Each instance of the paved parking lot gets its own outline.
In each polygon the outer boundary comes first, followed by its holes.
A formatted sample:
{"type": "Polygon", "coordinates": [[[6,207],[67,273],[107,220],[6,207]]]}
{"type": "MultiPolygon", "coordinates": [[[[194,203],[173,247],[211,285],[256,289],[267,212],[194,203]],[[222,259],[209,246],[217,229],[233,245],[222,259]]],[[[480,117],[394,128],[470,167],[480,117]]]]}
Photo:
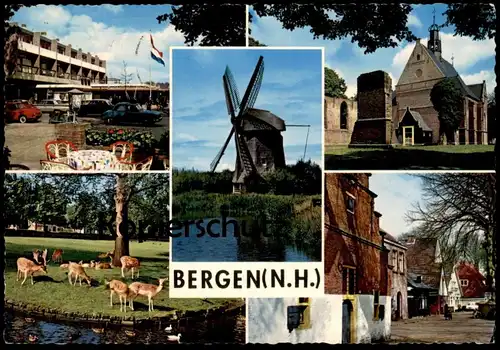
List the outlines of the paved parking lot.
{"type": "Polygon", "coordinates": [[[431,316],[424,318],[416,318],[395,322],[393,321],[391,327],[391,340],[386,343],[489,343],[494,329],[494,320],[476,319],[472,318],[472,312],[455,312],[452,320],[444,320],[444,316],[431,316]]]}

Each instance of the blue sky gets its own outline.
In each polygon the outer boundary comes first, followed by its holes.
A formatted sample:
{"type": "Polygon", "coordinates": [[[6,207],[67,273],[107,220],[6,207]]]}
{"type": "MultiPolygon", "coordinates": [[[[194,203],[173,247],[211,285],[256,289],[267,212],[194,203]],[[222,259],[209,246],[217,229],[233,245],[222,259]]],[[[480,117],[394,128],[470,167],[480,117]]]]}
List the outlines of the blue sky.
{"type": "MultiPolygon", "coordinates": [[[[294,50],[245,49],[232,50],[222,49],[210,50],[198,48],[196,49],[173,49],[172,64],[172,118],[173,142],[172,161],[176,168],[192,168],[203,171],[208,170],[211,162],[221,148],[231,129],[231,123],[228,115],[222,81],[226,65],[230,67],[242,98],[260,55],[264,57],[264,73],[261,88],[254,107],[269,110],[284,120],[286,124],[311,124],[306,157],[321,165],[322,115],[322,57],[320,49],[294,50]]],[[[292,164],[303,157],[307,133],[307,128],[289,127],[283,134],[287,164],[292,164]]],[[[229,144],[217,170],[229,169],[233,170],[236,158],[234,139],[229,144]]]]}
{"type": "MultiPolygon", "coordinates": [[[[339,75],[345,79],[348,86],[347,95],[352,97],[356,92],[356,80],[359,75],[366,72],[377,70],[385,70],[391,75],[394,87],[413,49],[415,44],[403,42],[396,48],[379,49],[374,53],[365,55],[363,49],[350,42],[350,38],[332,41],[319,39],[314,40],[309,27],[292,31],[282,29],[281,23],[271,17],[258,18],[251,10],[253,17],[253,22],[250,26],[252,31],[251,36],[263,43],[270,46],[325,46],[325,65],[337,71],[339,75]]],[[[441,30],[443,57],[451,63],[451,57],[454,56],[454,66],[467,84],[481,83],[484,79],[487,84],[487,92],[493,92],[496,79],[494,71],[495,59],[495,40],[473,41],[467,37],[452,36],[454,32],[452,27],[446,27],[441,30]]],[[[416,36],[422,38],[421,42],[426,45],[428,36],[428,29],[433,20],[433,9],[436,9],[436,23],[441,24],[446,21],[442,14],[448,6],[440,3],[435,5],[413,5],[413,10],[408,19],[408,26],[416,36]]]]}
{"type": "Polygon", "coordinates": [[[11,20],[26,25],[28,30],[46,32],[49,38],[59,38],[62,44],[71,44],[73,48],[96,54],[102,59],[107,60],[107,75],[118,79],[123,71],[123,61],[128,62],[127,73],[132,73],[132,83],[138,83],[139,79],[144,82],[149,81],[149,67],[151,63],[151,77],[154,82],[168,82],[169,74],[168,47],[184,45],[184,37],[180,32],[176,32],[168,23],[159,24],[155,17],[170,12],[171,5],[101,5],[97,6],[61,5],[39,5],[30,7],[21,8],[11,20]],[[156,48],[163,52],[165,63],[165,67],[150,58],[150,49],[149,34],[151,30],[156,48]],[[140,41],[138,55],[135,54],[136,48],[140,41]]]}
{"type": "Polygon", "coordinates": [[[396,237],[403,233],[408,232],[412,226],[405,220],[405,216],[415,203],[419,202],[423,205],[422,198],[421,180],[414,176],[406,174],[396,173],[389,174],[381,173],[374,173],[369,179],[369,189],[378,195],[375,199],[375,210],[379,211],[382,215],[380,219],[380,227],[393,236],[396,237]]]}

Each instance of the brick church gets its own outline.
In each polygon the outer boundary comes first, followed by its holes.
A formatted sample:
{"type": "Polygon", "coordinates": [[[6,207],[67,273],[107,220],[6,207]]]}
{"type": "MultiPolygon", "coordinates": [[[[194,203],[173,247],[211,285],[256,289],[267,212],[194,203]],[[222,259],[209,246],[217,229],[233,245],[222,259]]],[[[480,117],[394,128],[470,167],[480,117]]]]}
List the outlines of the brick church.
{"type": "Polygon", "coordinates": [[[358,79],[358,94],[357,101],[346,99],[325,97],[325,144],[400,144],[405,145],[428,144],[437,144],[440,140],[440,124],[437,111],[433,107],[430,97],[430,92],[435,84],[446,78],[452,79],[460,90],[464,98],[463,107],[464,119],[448,143],[463,144],[488,144],[487,94],[485,81],[478,84],[467,85],[452,65],[442,57],[442,48],[438,24],[433,24],[429,29],[430,36],[426,47],[418,39],[401,75],[394,91],[392,91],[392,81],[386,72],[379,71],[362,74],[358,79]]]}

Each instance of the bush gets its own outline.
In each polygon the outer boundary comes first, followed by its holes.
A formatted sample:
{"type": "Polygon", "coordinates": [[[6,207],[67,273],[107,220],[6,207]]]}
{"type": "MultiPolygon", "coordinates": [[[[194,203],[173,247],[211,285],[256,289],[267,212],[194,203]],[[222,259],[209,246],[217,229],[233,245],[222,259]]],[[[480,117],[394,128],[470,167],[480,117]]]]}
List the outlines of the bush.
{"type": "Polygon", "coordinates": [[[91,129],[86,132],[86,144],[93,146],[108,146],[118,141],[124,141],[133,143],[136,148],[143,149],[151,149],[154,143],[154,138],[152,132],[146,131],[139,131],[132,129],[113,129],[101,130],[91,129]]]}

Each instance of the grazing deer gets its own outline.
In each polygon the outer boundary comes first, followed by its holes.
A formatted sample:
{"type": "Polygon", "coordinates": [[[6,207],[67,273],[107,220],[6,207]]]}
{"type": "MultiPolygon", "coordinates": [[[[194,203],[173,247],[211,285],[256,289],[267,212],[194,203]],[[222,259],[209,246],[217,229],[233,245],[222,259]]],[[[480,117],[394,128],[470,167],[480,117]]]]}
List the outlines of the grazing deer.
{"type": "MultiPolygon", "coordinates": [[[[28,274],[31,278],[31,282],[33,286],[34,283],[33,278],[33,273],[40,271],[46,274],[47,272],[46,262],[47,250],[44,250],[42,254],[43,264],[38,263],[38,257],[39,251],[37,251],[36,259],[35,259],[37,263],[26,258],[22,257],[18,258],[17,263],[17,276],[16,280],[17,282],[24,272],[24,278],[21,284],[22,286],[26,281],[28,274]]],[[[33,252],[34,256],[35,258],[35,252],[33,252]]]]}
{"type": "Polygon", "coordinates": [[[53,253],[51,259],[51,261],[56,262],[61,262],[62,264],[62,258],[63,250],[61,249],[56,249],[53,253]]]}
{"type": "Polygon", "coordinates": [[[140,277],[139,276],[140,261],[136,258],[135,258],[128,256],[123,256],[120,258],[121,266],[122,264],[121,269],[122,277],[125,278],[125,274],[124,273],[126,269],[131,270],[131,274],[133,280],[134,278],[134,271],[137,270],[137,274],[136,277],[140,277]]]}
{"type": "Polygon", "coordinates": [[[151,284],[147,284],[139,282],[135,282],[129,285],[129,288],[131,292],[130,304],[133,311],[133,300],[139,295],[148,297],[148,311],[153,311],[153,299],[163,288],[163,284],[166,280],[166,278],[162,279],[159,279],[159,284],[158,286],[151,284]]]}
{"type": "Polygon", "coordinates": [[[91,285],[91,280],[89,276],[86,273],[83,267],[79,264],[74,263],[70,262],[69,265],[68,279],[70,284],[76,286],[77,279],[79,279],[80,285],[81,287],[82,283],[82,279],[86,281],[90,287],[91,285]],[[72,283],[72,279],[70,278],[74,275],[75,277],[74,284],[72,283]]]}
{"type": "Polygon", "coordinates": [[[40,250],[38,249],[34,249],[32,252],[33,256],[33,259],[36,263],[40,264],[39,258],[40,256],[40,250]]]}
{"type": "MultiPolygon", "coordinates": [[[[109,281],[105,280],[105,284],[109,287],[110,291],[110,304],[113,308],[113,296],[115,293],[119,296],[120,304],[120,311],[126,312],[127,303],[127,299],[131,300],[133,294],[130,290],[127,284],[118,280],[113,280],[109,281]]],[[[133,310],[133,306],[131,302],[129,307],[133,310]]]]}

